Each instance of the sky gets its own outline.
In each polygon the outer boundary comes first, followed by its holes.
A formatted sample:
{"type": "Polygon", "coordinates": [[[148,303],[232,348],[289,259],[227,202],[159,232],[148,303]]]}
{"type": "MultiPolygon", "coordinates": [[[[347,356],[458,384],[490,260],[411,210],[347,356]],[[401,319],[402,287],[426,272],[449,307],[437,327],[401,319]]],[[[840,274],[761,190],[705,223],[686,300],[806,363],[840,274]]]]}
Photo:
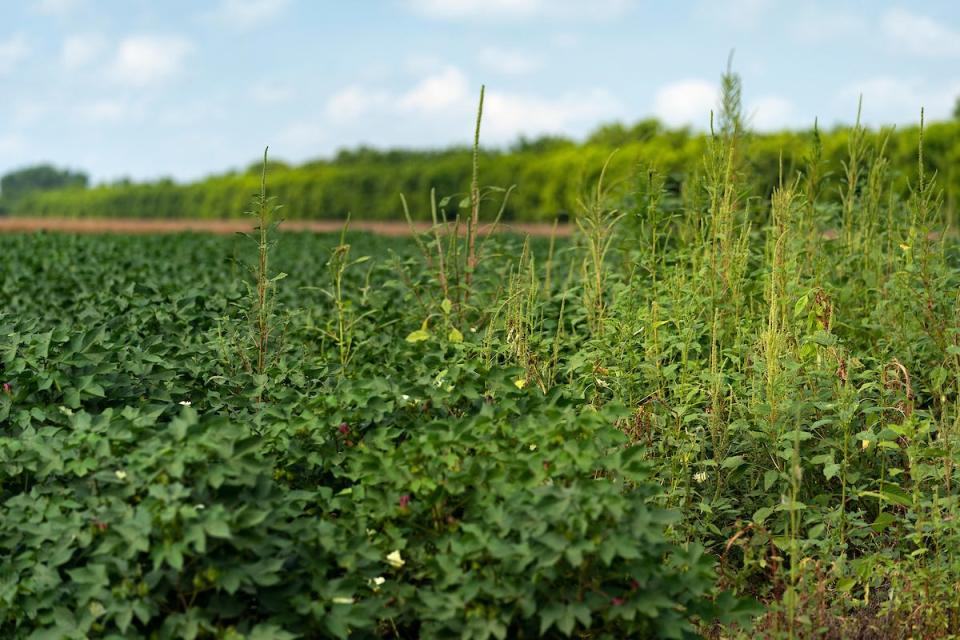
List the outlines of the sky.
{"type": "Polygon", "coordinates": [[[862,93],[864,120],[871,125],[915,123],[923,106],[929,120],[950,118],[960,90],[960,3],[955,0],[895,1],[681,0],[0,0],[0,173],[42,161],[85,171],[97,182],[123,178],[188,180],[247,166],[270,144],[272,157],[296,163],[333,154],[340,148],[359,146],[424,148],[469,142],[480,84],[487,85],[482,141],[489,146],[506,146],[522,135],[560,134],[580,140],[605,121],[633,122],[653,115],[669,125],[706,128],[729,52],[744,83],[744,104],[756,131],[808,127],[816,116],[823,126],[852,122],[862,93]]]}

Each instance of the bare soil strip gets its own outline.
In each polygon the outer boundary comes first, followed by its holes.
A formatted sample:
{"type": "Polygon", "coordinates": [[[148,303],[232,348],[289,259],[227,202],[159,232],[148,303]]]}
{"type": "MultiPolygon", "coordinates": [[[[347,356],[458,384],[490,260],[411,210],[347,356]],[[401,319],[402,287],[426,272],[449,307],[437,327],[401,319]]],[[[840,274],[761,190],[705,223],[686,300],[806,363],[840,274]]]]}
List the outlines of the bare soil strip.
{"type": "MultiPolygon", "coordinates": [[[[137,219],[133,218],[109,219],[33,218],[15,217],[0,217],[0,233],[45,231],[66,233],[115,234],[155,234],[192,232],[199,233],[228,234],[252,231],[255,225],[253,221],[247,220],[137,219]]],[[[365,231],[387,236],[405,236],[410,234],[410,227],[406,222],[394,221],[351,221],[350,230],[365,231]]],[[[281,230],[323,233],[339,232],[345,222],[334,220],[291,220],[282,222],[281,230]]],[[[543,223],[502,223],[496,227],[496,232],[509,232],[539,236],[551,236],[555,225],[543,223]]],[[[557,236],[568,236],[572,231],[570,225],[556,225],[557,236]]],[[[432,226],[428,223],[414,223],[418,232],[429,231],[432,226]]],[[[486,234],[490,232],[490,225],[481,226],[481,233],[486,234]]]]}

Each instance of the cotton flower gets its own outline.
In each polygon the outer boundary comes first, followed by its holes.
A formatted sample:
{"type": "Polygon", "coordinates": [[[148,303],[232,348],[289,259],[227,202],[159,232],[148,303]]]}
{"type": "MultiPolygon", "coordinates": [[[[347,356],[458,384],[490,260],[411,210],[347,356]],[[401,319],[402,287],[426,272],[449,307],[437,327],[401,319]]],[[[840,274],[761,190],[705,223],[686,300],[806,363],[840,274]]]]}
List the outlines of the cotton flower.
{"type": "Polygon", "coordinates": [[[116,470],[115,472],[115,476],[120,480],[125,480],[127,477],[127,473],[123,470],[116,470]]]}
{"type": "Polygon", "coordinates": [[[388,564],[395,568],[400,568],[404,566],[405,562],[402,558],[399,550],[395,550],[386,556],[386,560],[388,564]]]}
{"type": "Polygon", "coordinates": [[[375,592],[379,591],[380,588],[386,581],[385,577],[379,576],[369,580],[368,583],[372,590],[375,592]]]}
{"type": "Polygon", "coordinates": [[[354,598],[348,597],[338,596],[331,599],[334,604],[354,604],[354,598]]]}
{"type": "Polygon", "coordinates": [[[192,405],[192,402],[188,400],[183,400],[179,402],[180,405],[188,407],[192,405]]]}
{"type": "Polygon", "coordinates": [[[697,473],[693,476],[694,480],[698,483],[703,483],[707,478],[707,473],[702,471],[697,473]]]}

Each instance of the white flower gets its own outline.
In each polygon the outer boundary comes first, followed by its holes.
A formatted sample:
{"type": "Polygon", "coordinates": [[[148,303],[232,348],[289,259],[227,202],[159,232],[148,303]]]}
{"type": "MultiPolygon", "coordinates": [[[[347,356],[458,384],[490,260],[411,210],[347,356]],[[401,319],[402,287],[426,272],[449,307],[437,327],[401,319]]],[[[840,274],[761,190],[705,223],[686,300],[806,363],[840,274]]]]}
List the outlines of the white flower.
{"type": "Polygon", "coordinates": [[[400,568],[404,566],[405,562],[402,558],[399,550],[396,550],[387,555],[386,560],[392,567],[396,568],[400,568]]]}
{"type": "Polygon", "coordinates": [[[532,451],[536,451],[537,447],[537,445],[535,444],[530,444],[529,446],[529,450],[532,451]]]}
{"type": "Polygon", "coordinates": [[[192,402],[188,400],[184,400],[179,402],[179,404],[183,406],[191,406],[192,402]]]}
{"type": "Polygon", "coordinates": [[[195,504],[195,508],[198,510],[201,510],[205,509],[205,505],[201,503],[196,505],[195,504]]]}
{"type": "Polygon", "coordinates": [[[385,578],[379,575],[378,577],[370,579],[368,583],[372,590],[375,592],[379,591],[380,586],[386,582],[385,578]]]}
{"type": "Polygon", "coordinates": [[[354,604],[354,598],[348,597],[338,596],[333,598],[332,601],[335,604],[354,604]]]}
{"type": "Polygon", "coordinates": [[[694,474],[693,478],[696,482],[700,483],[703,483],[707,478],[707,473],[702,471],[695,474],[694,474]]]}
{"type": "Polygon", "coordinates": [[[116,470],[115,472],[115,476],[120,480],[124,480],[127,478],[127,474],[125,471],[121,470],[116,470]]]}

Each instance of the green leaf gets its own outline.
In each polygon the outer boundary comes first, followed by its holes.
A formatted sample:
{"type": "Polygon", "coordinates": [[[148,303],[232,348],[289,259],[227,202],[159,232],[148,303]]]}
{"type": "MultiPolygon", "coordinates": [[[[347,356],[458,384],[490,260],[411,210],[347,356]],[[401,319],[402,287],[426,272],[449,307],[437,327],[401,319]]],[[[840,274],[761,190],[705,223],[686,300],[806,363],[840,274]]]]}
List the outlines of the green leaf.
{"type": "Polygon", "coordinates": [[[420,329],[412,332],[407,335],[405,339],[407,343],[416,343],[428,340],[430,337],[430,333],[426,330],[420,329]]]}

